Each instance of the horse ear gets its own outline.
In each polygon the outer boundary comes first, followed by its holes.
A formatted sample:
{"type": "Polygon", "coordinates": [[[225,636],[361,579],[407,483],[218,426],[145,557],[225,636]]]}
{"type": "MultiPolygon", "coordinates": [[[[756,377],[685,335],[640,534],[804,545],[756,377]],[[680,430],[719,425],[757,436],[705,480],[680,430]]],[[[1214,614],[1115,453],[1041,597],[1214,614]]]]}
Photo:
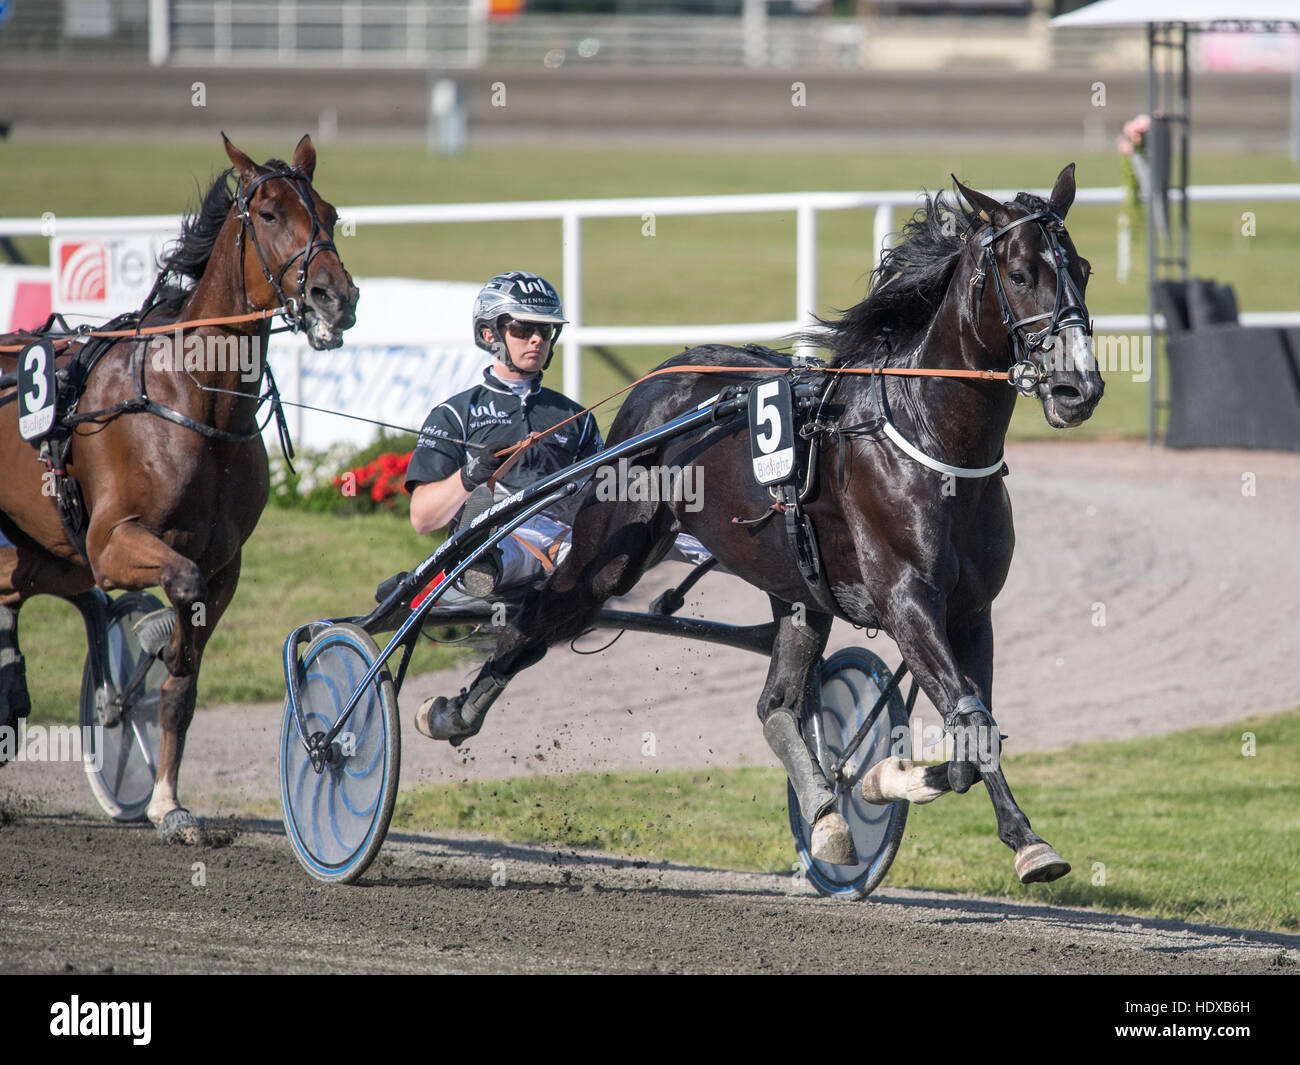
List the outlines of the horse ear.
{"type": "Polygon", "coordinates": [[[309,135],[304,134],[295,148],[292,164],[306,175],[309,180],[313,179],[316,162],[316,153],[309,135]]]}
{"type": "Polygon", "coordinates": [[[248,156],[237,148],[222,131],[221,135],[227,157],[243,181],[248,182],[254,177],[258,168],[248,156]]]}
{"type": "Polygon", "coordinates": [[[1060,218],[1064,219],[1074,200],[1076,192],[1075,171],[1075,163],[1071,162],[1059,174],[1048,201],[1060,218]]]}
{"type": "Polygon", "coordinates": [[[985,222],[1000,226],[1005,224],[1009,220],[1009,216],[1003,205],[993,198],[966,186],[954,175],[950,175],[961,194],[985,222]]]}

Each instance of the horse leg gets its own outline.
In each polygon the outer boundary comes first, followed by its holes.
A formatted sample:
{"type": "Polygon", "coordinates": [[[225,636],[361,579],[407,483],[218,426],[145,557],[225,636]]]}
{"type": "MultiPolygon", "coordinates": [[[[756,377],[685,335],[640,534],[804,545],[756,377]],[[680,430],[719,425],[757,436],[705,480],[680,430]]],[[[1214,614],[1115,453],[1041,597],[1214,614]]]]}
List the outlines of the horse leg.
{"type": "Polygon", "coordinates": [[[804,819],[812,826],[811,849],[812,857],[839,865],[855,865],[858,861],[850,828],[843,817],[834,808],[835,794],[800,733],[807,699],[820,697],[809,690],[812,673],[824,650],[833,620],[830,615],[809,611],[798,620],[790,604],[769,596],[778,629],[765,685],[756,709],[768,744],[780,760],[792,784],[804,819]]]}
{"type": "MultiPolygon", "coordinates": [[[[967,772],[976,770],[983,780],[997,817],[999,838],[1016,854],[1014,864],[1017,877],[1024,883],[1052,881],[1070,873],[1070,865],[1045,841],[1032,831],[1031,823],[1015,801],[996,755],[991,759],[982,759],[978,769],[972,765],[967,772]]],[[[984,706],[991,706],[993,638],[990,611],[985,610],[951,627],[954,649],[960,662],[966,667],[966,676],[981,694],[984,706]]],[[[969,735],[980,729],[985,715],[977,709],[962,721],[969,735]]],[[[996,738],[997,727],[989,713],[987,720],[996,738]]]]}
{"type": "Polygon", "coordinates": [[[519,605],[512,610],[492,657],[484,664],[470,686],[451,698],[439,696],[426,701],[415,715],[416,730],[432,739],[447,739],[456,747],[479,731],[485,715],[515,675],[542,660],[550,644],[579,635],[588,628],[604,602],[613,595],[624,594],[636,584],[663,538],[671,536],[671,516],[656,504],[631,504],[612,502],[587,506],[576,516],[570,553],[544,584],[529,589],[519,605]]]}
{"type": "MultiPolygon", "coordinates": [[[[17,547],[8,547],[0,551],[0,729],[17,729],[19,720],[29,714],[31,707],[25,676],[25,662],[19,647],[17,630],[18,610],[21,604],[21,598],[14,587],[12,578],[17,566],[17,547]]],[[[9,733],[0,733],[0,740],[7,739],[9,733]]],[[[6,760],[0,755],[0,765],[6,760]]]]}
{"type": "MultiPolygon", "coordinates": [[[[225,606],[208,601],[209,589],[197,564],[173,550],[131,518],[108,527],[92,519],[87,541],[96,581],[103,589],[161,586],[176,611],[177,618],[171,638],[160,653],[169,675],[162,685],[159,707],[161,733],[156,781],[147,814],[162,840],[190,843],[201,842],[201,828],[197,820],[177,801],[177,780],[187,730],[194,711],[197,689],[197,672],[207,628],[225,606]]],[[[239,564],[237,555],[233,567],[237,578],[239,564]]],[[[233,591],[232,581],[224,602],[233,591]]]]}
{"type": "Polygon", "coordinates": [[[8,534],[15,546],[0,549],[0,728],[17,729],[18,721],[30,714],[31,704],[25,676],[25,661],[18,642],[18,614],[23,601],[38,592],[67,596],[85,590],[89,577],[81,565],[58,558],[41,549],[18,529],[10,526],[8,534]]]}
{"type": "MultiPolygon", "coordinates": [[[[19,721],[30,713],[31,704],[26,682],[25,661],[19,647],[17,627],[19,603],[12,606],[0,605],[0,741],[15,739],[19,721]]],[[[0,752],[10,749],[10,743],[0,743],[0,752]]],[[[0,753],[0,766],[8,759],[0,753]]]]}
{"type": "Polygon", "coordinates": [[[891,628],[908,664],[936,707],[944,713],[946,730],[952,733],[956,742],[955,759],[937,766],[916,766],[894,757],[876,766],[863,778],[863,796],[870,802],[913,801],[928,802],[949,790],[965,793],[976,780],[983,779],[997,816],[999,838],[1016,853],[1015,866],[1018,877],[1025,883],[1052,880],[1069,873],[1070,866],[1031,829],[1030,822],[1017,805],[1000,769],[1000,738],[988,704],[991,700],[993,636],[988,610],[953,626],[954,641],[931,620],[945,616],[940,603],[930,601],[914,583],[903,622],[891,628]]]}

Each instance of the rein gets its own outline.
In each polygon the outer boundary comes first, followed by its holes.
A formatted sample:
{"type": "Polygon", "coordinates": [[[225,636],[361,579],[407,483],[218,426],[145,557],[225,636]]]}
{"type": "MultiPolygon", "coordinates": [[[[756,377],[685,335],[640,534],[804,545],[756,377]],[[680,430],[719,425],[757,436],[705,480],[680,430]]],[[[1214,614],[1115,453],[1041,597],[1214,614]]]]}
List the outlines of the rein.
{"type": "MultiPolygon", "coordinates": [[[[679,373],[788,373],[791,367],[722,366],[683,365],[656,369],[546,430],[531,432],[517,443],[494,454],[509,456],[498,470],[496,477],[503,476],[519,459],[527,448],[549,435],[644,382],[663,375],[679,373]]],[[[1007,382],[1025,394],[1018,377],[1014,365],[1010,371],[890,367],[860,368],[815,366],[804,367],[817,373],[839,375],[887,375],[950,378],[1007,382]]],[[[883,427],[891,439],[903,440],[896,430],[891,434],[892,425],[886,421],[883,427]]],[[[961,469],[940,464],[943,473],[961,469]]],[[[988,472],[994,472],[1003,465],[1000,459],[988,472]]],[[[909,446],[899,445],[915,458],[909,446]]],[[[959,476],[972,476],[967,472],[955,474],[959,476]]],[[[981,477],[989,475],[980,470],[981,477]]]]}
{"type": "MultiPolygon", "coordinates": [[[[996,230],[991,226],[980,242],[982,260],[970,283],[976,290],[975,303],[977,316],[988,274],[992,275],[1001,318],[1013,347],[1013,361],[1008,371],[893,367],[860,368],[812,366],[817,373],[872,376],[877,386],[882,375],[929,377],[1007,382],[1022,395],[1034,396],[1047,375],[1029,360],[1029,355],[1044,346],[1048,336],[1057,336],[1066,328],[1079,327],[1090,337],[1093,329],[1081,295],[1065,268],[1065,253],[1048,219],[1063,227],[1063,220],[1052,210],[1034,211],[996,230]],[[1011,309],[994,251],[997,241],[1016,228],[1027,223],[1037,223],[1051,252],[1056,276],[1056,291],[1053,310],[1016,320],[1011,309]],[[1025,332],[1025,325],[1048,318],[1047,326],[1035,333],[1025,332]]],[[[510,456],[498,472],[505,473],[524,450],[545,436],[642,383],[665,373],[787,373],[788,367],[691,366],[661,367],[547,430],[530,434],[512,447],[497,453],[510,456]]],[[[987,477],[1004,468],[1003,459],[983,468],[954,467],[927,455],[904,438],[882,412],[881,430],[905,453],[928,468],[947,475],[968,478],[987,477]]]]}
{"type": "MultiPolygon", "coordinates": [[[[193,328],[216,325],[223,325],[262,320],[280,315],[287,310],[283,305],[277,308],[238,315],[185,321],[130,330],[98,330],[82,327],[54,338],[55,343],[85,338],[127,338],[174,332],[178,329],[193,328]]],[[[17,334],[37,339],[51,339],[48,333],[20,330],[17,334]]],[[[0,345],[0,352],[21,352],[28,344],[0,345]]],[[[8,374],[4,379],[0,379],[0,386],[8,386],[8,374]]]]}

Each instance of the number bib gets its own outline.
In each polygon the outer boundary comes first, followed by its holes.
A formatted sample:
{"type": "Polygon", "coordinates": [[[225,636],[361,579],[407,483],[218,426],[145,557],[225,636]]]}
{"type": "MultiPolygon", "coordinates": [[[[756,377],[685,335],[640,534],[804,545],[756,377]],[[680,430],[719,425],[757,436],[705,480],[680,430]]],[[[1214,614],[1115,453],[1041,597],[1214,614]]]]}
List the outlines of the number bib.
{"type": "Polygon", "coordinates": [[[795,465],[794,428],[792,395],[789,383],[783,376],[757,384],[751,390],[749,400],[749,419],[752,465],[755,478],[761,486],[782,483],[791,479],[795,465]]]}
{"type": "Polygon", "coordinates": [[[19,430],[21,437],[28,441],[36,440],[48,433],[54,422],[56,410],[56,386],[54,349],[50,340],[40,340],[28,345],[19,355],[17,371],[18,376],[19,430]]]}

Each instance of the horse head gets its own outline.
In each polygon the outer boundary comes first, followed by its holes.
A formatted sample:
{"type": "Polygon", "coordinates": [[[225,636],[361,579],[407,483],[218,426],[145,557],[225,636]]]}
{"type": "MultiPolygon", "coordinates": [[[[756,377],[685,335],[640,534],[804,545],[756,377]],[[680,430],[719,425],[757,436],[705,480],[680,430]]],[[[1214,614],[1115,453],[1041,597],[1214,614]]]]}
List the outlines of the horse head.
{"type": "Polygon", "coordinates": [[[1024,394],[1038,396],[1048,423],[1057,428],[1073,427],[1088,419],[1103,394],[1104,384],[1093,351],[1091,321],[1084,300],[1091,265],[1077,253],[1063,222],[1076,192],[1073,162],[1061,171],[1047,201],[1025,192],[1006,205],[957,181],[957,186],[979,218],[968,242],[973,260],[970,271],[978,335],[996,358],[1004,348],[1010,348],[1012,380],[1024,394]],[[995,315],[1001,327],[991,325],[995,315]]]}
{"type": "Polygon", "coordinates": [[[343,332],[354,324],[358,293],[332,242],[338,212],[315,192],[312,182],[317,156],[309,136],[303,135],[288,166],[275,159],[260,167],[222,135],[226,153],[235,171],[238,186],[233,211],[240,227],[238,241],[246,300],[255,308],[285,307],[290,321],[302,326],[312,347],[320,350],[340,347],[343,332]]]}

